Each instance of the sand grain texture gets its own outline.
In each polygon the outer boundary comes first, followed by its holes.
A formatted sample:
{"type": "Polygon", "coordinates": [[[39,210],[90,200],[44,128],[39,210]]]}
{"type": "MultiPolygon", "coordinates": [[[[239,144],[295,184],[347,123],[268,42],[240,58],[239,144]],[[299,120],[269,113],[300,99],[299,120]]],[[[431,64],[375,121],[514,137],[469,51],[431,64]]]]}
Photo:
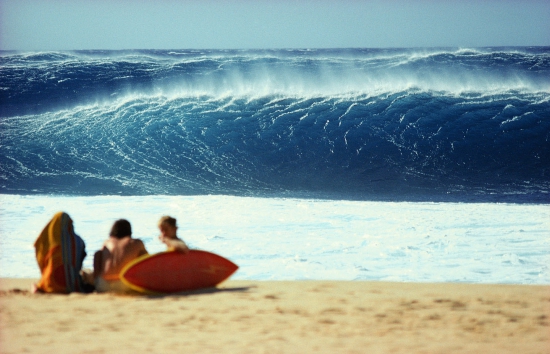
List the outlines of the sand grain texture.
{"type": "Polygon", "coordinates": [[[550,353],[550,286],[392,283],[387,282],[277,281],[228,281],[215,290],[188,294],[158,297],[88,294],[54,295],[30,294],[28,290],[32,281],[28,279],[0,279],[0,353],[114,353],[179,352],[202,353],[543,353],[550,353]]]}

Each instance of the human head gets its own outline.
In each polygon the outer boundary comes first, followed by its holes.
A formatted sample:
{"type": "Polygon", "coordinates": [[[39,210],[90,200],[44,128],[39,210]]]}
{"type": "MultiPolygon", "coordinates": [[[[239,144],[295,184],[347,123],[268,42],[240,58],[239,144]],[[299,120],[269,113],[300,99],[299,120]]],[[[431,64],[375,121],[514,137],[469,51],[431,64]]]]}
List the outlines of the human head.
{"type": "Polygon", "coordinates": [[[71,217],[65,212],[57,212],[51,220],[55,223],[59,223],[60,226],[62,230],[65,230],[71,234],[74,234],[74,223],[71,217]]]}
{"type": "Polygon", "coordinates": [[[158,223],[158,226],[162,234],[162,236],[170,238],[176,238],[177,227],[176,220],[175,218],[168,216],[162,216],[158,223]]]}
{"type": "Polygon", "coordinates": [[[123,238],[127,236],[131,236],[132,234],[131,226],[130,222],[124,219],[119,219],[114,223],[110,232],[110,236],[118,238],[123,238]]]}
{"type": "Polygon", "coordinates": [[[170,216],[162,216],[158,223],[159,228],[162,225],[168,225],[172,227],[177,228],[177,223],[176,219],[170,216]]]}

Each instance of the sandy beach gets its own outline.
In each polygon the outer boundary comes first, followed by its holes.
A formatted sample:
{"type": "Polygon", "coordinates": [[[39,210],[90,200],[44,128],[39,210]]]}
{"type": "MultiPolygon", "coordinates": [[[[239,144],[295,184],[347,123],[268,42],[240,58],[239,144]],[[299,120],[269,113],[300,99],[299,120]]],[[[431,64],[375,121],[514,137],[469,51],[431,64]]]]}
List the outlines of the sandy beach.
{"type": "Polygon", "coordinates": [[[550,353],[550,286],[500,285],[443,283],[427,284],[414,283],[303,281],[228,281],[217,288],[200,292],[157,297],[96,294],[45,295],[28,293],[33,279],[0,279],[1,353],[169,353],[173,352],[208,353],[550,353]]]}

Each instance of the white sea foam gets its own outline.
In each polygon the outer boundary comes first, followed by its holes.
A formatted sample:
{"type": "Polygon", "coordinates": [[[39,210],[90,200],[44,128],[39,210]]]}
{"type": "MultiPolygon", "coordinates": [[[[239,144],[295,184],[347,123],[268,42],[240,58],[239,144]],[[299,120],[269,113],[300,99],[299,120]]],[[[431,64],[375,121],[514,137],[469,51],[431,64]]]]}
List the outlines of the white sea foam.
{"type": "Polygon", "coordinates": [[[37,277],[39,273],[34,258],[33,241],[56,211],[65,210],[74,219],[76,232],[84,238],[89,253],[84,266],[92,267],[92,253],[101,247],[113,221],[125,217],[132,222],[135,237],[143,238],[150,253],[162,251],[163,247],[157,239],[156,223],[161,215],[170,214],[178,219],[179,233],[192,247],[212,251],[232,260],[241,267],[233,278],[255,280],[294,280],[298,279],[375,280],[403,281],[550,284],[550,208],[545,205],[368,202],[265,198],[247,198],[224,196],[158,196],[136,197],[106,196],[83,197],[0,195],[0,277],[37,277]]]}

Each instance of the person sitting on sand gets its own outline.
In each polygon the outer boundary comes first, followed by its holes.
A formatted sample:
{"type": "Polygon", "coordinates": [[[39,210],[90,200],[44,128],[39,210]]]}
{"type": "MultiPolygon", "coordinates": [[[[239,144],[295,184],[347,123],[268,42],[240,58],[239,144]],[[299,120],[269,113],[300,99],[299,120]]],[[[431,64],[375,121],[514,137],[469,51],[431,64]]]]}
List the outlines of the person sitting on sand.
{"type": "Polygon", "coordinates": [[[131,290],[124,285],[120,279],[119,274],[124,266],[136,258],[148,253],[142,241],[131,237],[132,234],[131,225],[126,219],[120,219],[114,223],[110,232],[110,237],[104,243],[103,248],[95,253],[94,258],[94,274],[96,290],[100,292],[112,291],[117,292],[127,292],[131,290]]]}
{"type": "Polygon", "coordinates": [[[158,223],[159,230],[161,231],[161,235],[159,236],[159,240],[167,245],[168,250],[174,250],[179,252],[188,253],[189,249],[185,242],[176,236],[178,227],[176,225],[176,219],[172,217],[168,216],[163,216],[158,223]]]}
{"type": "Polygon", "coordinates": [[[85,244],[81,237],[74,232],[73,221],[67,213],[63,212],[58,212],[53,217],[40,234],[34,244],[37,262],[41,272],[41,278],[38,283],[32,285],[31,292],[54,293],[87,292],[93,291],[93,285],[86,283],[82,277],[82,265],[83,261],[86,256],[85,248],[85,244]]]}

